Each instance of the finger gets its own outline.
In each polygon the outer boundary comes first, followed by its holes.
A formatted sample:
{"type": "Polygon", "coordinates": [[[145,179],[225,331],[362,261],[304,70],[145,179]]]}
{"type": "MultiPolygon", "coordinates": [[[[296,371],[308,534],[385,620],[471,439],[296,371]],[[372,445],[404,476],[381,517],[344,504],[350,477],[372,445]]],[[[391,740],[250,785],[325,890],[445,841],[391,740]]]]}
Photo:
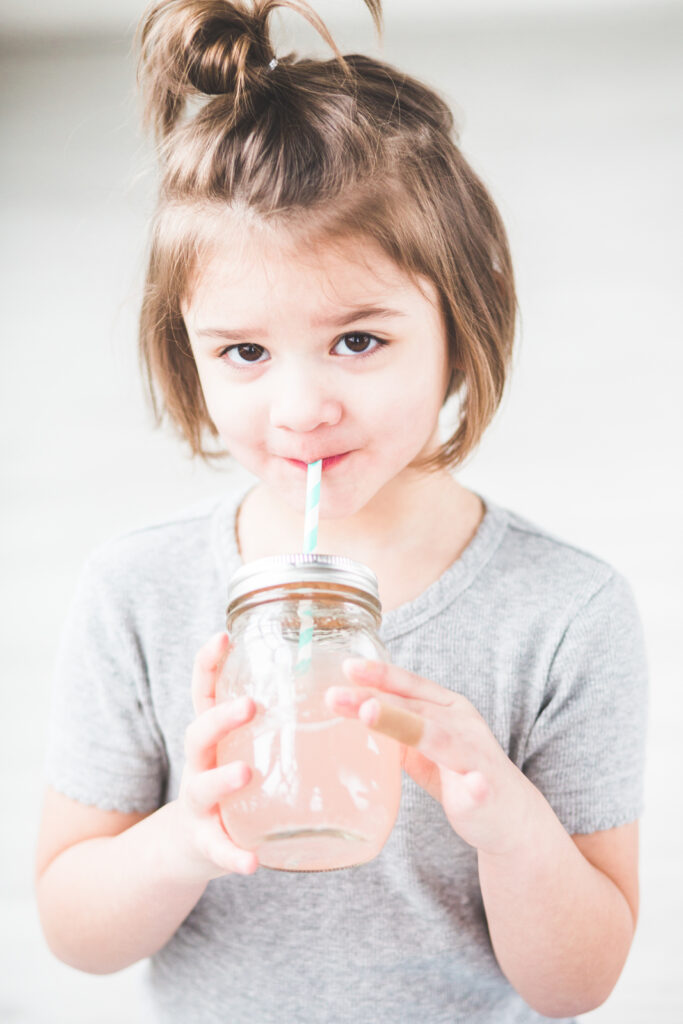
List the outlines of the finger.
{"type": "Polygon", "coordinates": [[[435,799],[441,802],[442,793],[441,774],[439,766],[429,758],[413,747],[401,745],[401,765],[403,769],[415,782],[435,799]]]}
{"type": "Polygon", "coordinates": [[[191,807],[199,813],[207,813],[223,799],[243,787],[251,780],[252,775],[250,766],[240,760],[220,767],[200,772],[194,775],[189,779],[186,789],[186,797],[191,807]]]}
{"type": "Polygon", "coordinates": [[[195,714],[199,715],[204,711],[213,706],[215,702],[215,689],[217,680],[231,646],[227,633],[223,632],[216,634],[200,648],[195,658],[192,679],[192,698],[195,714]]]}
{"type": "Polygon", "coordinates": [[[473,802],[476,805],[483,803],[489,794],[490,788],[486,779],[481,772],[474,770],[463,775],[463,782],[468,791],[473,802]]]}
{"type": "Polygon", "coordinates": [[[392,737],[400,742],[410,746],[417,747],[423,737],[426,723],[422,717],[399,706],[396,700],[391,701],[391,696],[378,699],[376,694],[369,688],[352,687],[348,688],[333,686],[326,691],[325,700],[329,707],[347,717],[357,717],[368,727],[392,737]]]}
{"type": "Polygon", "coordinates": [[[358,718],[371,729],[393,738],[403,744],[417,748],[424,736],[426,723],[424,719],[414,713],[380,701],[374,697],[361,704],[358,713],[358,718]]]}
{"type": "Polygon", "coordinates": [[[223,871],[244,874],[251,874],[258,868],[259,864],[258,858],[255,853],[242,849],[234,844],[221,825],[217,816],[205,824],[199,836],[199,846],[201,854],[223,871]]]}
{"type": "Polygon", "coordinates": [[[408,698],[420,699],[444,706],[452,704],[457,698],[457,694],[433,682],[390,663],[351,658],[346,658],[342,664],[343,673],[353,682],[369,684],[377,688],[408,698]]]}
{"type": "Polygon", "coordinates": [[[256,710],[255,702],[250,697],[242,697],[237,700],[223,702],[205,711],[187,727],[185,738],[185,757],[187,766],[191,771],[198,772],[216,767],[216,744],[232,730],[244,724],[252,718],[256,710]]]}
{"type": "Polygon", "coordinates": [[[381,732],[396,739],[405,745],[418,749],[431,760],[457,771],[466,770],[474,753],[470,739],[462,744],[457,743],[453,728],[447,728],[435,718],[434,705],[421,701],[413,701],[387,693],[378,694],[370,688],[332,686],[325,692],[325,700],[329,708],[344,717],[357,718],[374,731],[381,732]],[[409,703],[410,710],[402,705],[409,703]]]}
{"type": "Polygon", "coordinates": [[[410,710],[419,714],[427,713],[429,706],[425,702],[397,696],[392,693],[385,693],[374,688],[355,685],[348,687],[338,686],[328,687],[325,693],[325,702],[330,709],[347,717],[357,717],[358,711],[362,704],[373,697],[378,699],[385,704],[389,704],[399,707],[406,705],[405,710],[410,710]]]}
{"type": "Polygon", "coordinates": [[[479,771],[470,771],[465,773],[453,772],[448,773],[444,779],[443,790],[443,803],[451,820],[462,819],[482,806],[486,801],[490,793],[490,787],[484,775],[479,771]]]}
{"type": "MultiPolygon", "coordinates": [[[[357,710],[357,717],[371,729],[393,737],[408,747],[418,750],[433,762],[460,774],[468,774],[472,769],[474,763],[481,762],[483,756],[490,757],[485,750],[490,738],[502,754],[500,748],[484,723],[482,732],[479,728],[479,721],[475,723],[477,728],[468,732],[458,733],[429,714],[420,715],[375,696],[363,702],[357,710]]],[[[473,777],[470,784],[476,789],[479,781],[473,777]]]]}

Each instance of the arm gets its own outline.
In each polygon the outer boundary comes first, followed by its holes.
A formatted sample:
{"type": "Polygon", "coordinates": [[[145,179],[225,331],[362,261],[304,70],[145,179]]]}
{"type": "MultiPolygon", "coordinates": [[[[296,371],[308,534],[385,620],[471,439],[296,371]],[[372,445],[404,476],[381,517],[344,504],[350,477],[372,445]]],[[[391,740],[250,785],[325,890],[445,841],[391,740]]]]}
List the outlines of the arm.
{"type": "Polygon", "coordinates": [[[253,701],[233,701],[215,705],[215,682],[227,652],[228,639],[224,634],[203,647],[196,659],[192,687],[196,718],[186,732],[186,761],[178,799],[149,814],[127,814],[88,807],[48,789],[44,807],[36,861],[36,894],[42,926],[52,952],[71,966],[94,973],[115,972],[157,951],[170,938],[203,894],[208,881],[228,872],[253,873],[259,865],[255,854],[236,848],[224,831],[217,808],[218,801],[248,783],[251,770],[241,761],[216,768],[216,743],[229,732],[250,720],[256,710],[253,701]]]}
{"type": "Polygon", "coordinates": [[[390,664],[347,661],[344,666],[354,687],[331,687],[325,699],[339,713],[360,718],[367,726],[403,742],[403,766],[415,781],[440,802],[454,831],[478,851],[480,881],[494,952],[510,983],[533,1008],[546,1016],[565,1016],[587,1011],[604,1002],[618,979],[632,940],[637,898],[637,833],[634,825],[572,840],[541,793],[509,759],[475,708],[463,697],[390,664]]]}
{"type": "Polygon", "coordinates": [[[108,973],[121,969],[158,950],[167,941],[200,898],[207,882],[190,876],[183,867],[179,841],[176,804],[169,804],[150,815],[128,814],[84,806],[49,788],[45,796],[36,870],[36,895],[43,931],[51,951],[68,965],[94,973],[108,973]],[[55,842],[66,847],[55,854],[55,842]]]}
{"type": "Polygon", "coordinates": [[[586,1012],[602,1004],[613,989],[624,966],[634,934],[637,915],[637,863],[638,839],[637,822],[588,836],[569,836],[539,791],[534,789],[536,811],[525,824],[523,844],[499,855],[478,851],[479,876],[491,939],[498,962],[510,982],[532,1007],[547,1017],[563,1017],[586,1012]]]}

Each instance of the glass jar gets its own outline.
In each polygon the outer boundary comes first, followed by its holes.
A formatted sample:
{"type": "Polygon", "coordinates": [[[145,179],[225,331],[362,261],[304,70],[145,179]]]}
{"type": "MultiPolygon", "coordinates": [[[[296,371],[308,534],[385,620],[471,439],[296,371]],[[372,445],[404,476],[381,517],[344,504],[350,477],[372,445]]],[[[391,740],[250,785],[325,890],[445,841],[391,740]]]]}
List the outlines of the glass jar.
{"type": "Polygon", "coordinates": [[[398,813],[401,790],[400,745],[394,740],[371,731],[360,721],[335,715],[324,702],[325,691],[334,684],[350,686],[340,667],[347,656],[387,661],[387,653],[377,635],[381,614],[376,577],[365,565],[337,556],[297,554],[265,558],[243,566],[230,580],[227,627],[233,645],[221,674],[216,693],[218,701],[249,695],[257,706],[254,718],[218,743],[218,765],[242,759],[252,767],[251,782],[221,803],[222,823],[237,846],[256,852],[263,867],[292,871],[320,871],[360,865],[376,857],[390,834],[398,813]]]}

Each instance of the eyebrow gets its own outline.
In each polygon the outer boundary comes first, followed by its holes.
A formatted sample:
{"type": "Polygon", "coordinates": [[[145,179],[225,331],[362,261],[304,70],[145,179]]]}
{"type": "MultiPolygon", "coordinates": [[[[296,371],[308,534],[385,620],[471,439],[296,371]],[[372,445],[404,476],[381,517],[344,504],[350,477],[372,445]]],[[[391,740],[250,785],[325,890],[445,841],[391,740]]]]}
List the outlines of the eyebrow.
{"type": "MultiPolygon", "coordinates": [[[[360,306],[347,309],[341,313],[326,317],[317,318],[312,321],[314,327],[343,327],[358,320],[371,319],[388,319],[408,316],[405,312],[387,307],[377,306],[360,306]]],[[[251,327],[217,328],[210,327],[198,329],[196,333],[201,336],[208,337],[226,338],[237,341],[250,341],[267,336],[267,332],[261,328],[251,327]]]]}

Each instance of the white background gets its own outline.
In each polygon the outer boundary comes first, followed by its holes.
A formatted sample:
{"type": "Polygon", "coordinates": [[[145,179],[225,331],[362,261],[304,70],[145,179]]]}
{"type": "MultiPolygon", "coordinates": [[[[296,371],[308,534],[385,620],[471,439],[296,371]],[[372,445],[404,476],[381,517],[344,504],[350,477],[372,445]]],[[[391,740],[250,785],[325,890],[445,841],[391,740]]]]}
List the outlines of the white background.
{"type": "MultiPolygon", "coordinates": [[[[144,0],[120,0],[94,3],[89,0],[4,0],[0,9],[0,31],[8,30],[32,35],[48,32],[80,32],[96,30],[115,31],[125,29],[136,24],[145,5],[144,0]]],[[[542,12],[553,14],[584,9],[594,12],[642,10],[652,6],[651,0],[424,0],[419,5],[413,0],[384,0],[382,5],[389,24],[404,18],[414,24],[417,11],[421,19],[426,18],[442,23],[456,14],[498,15],[507,12],[515,14],[542,12]]],[[[362,13],[363,0],[315,0],[313,6],[327,21],[357,21],[362,13]]]]}
{"type": "MultiPolygon", "coordinates": [[[[522,318],[515,373],[503,407],[479,452],[462,473],[463,481],[611,562],[631,580],[644,619],[652,673],[649,753],[642,837],[642,911],[634,949],[614,994],[604,1007],[584,1019],[605,1024],[673,1024],[683,1019],[679,923],[682,918],[681,741],[683,706],[678,640],[681,627],[681,389],[683,365],[680,321],[683,64],[681,5],[634,3],[443,3],[388,4],[384,58],[430,81],[457,106],[464,150],[492,189],[508,227],[517,270],[522,318]],[[432,20],[405,20],[409,8],[432,20]]],[[[81,564],[93,545],[222,489],[222,474],[191,463],[171,433],[153,431],[136,374],[135,324],[154,180],[148,153],[137,130],[129,26],[141,8],[136,3],[25,5],[5,0],[0,20],[2,148],[1,297],[3,352],[0,392],[3,496],[2,543],[2,713],[0,717],[0,816],[5,826],[0,859],[0,1020],[25,1024],[105,1024],[146,1020],[139,993],[141,966],[105,979],[82,975],[56,962],[44,948],[33,903],[31,881],[51,672],[59,631],[81,564]],[[95,11],[103,11],[98,34],[87,34],[95,11]]],[[[369,17],[355,23],[328,3],[329,23],[343,49],[376,52],[369,17]]],[[[285,37],[309,47],[313,37],[287,26],[285,37]]]]}

